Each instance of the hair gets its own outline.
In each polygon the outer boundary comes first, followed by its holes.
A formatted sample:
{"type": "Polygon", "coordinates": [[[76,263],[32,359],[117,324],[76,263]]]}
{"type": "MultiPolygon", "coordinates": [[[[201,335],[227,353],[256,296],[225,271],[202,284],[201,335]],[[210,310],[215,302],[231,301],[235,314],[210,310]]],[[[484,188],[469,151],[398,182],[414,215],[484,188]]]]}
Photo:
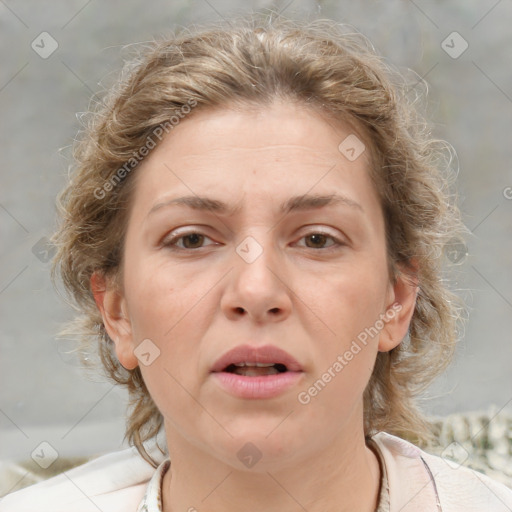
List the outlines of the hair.
{"type": "Polygon", "coordinates": [[[157,437],[164,420],[148,392],[139,368],[127,370],[119,363],[92,294],[90,279],[96,271],[122,284],[123,247],[136,167],[148,150],[158,144],[164,131],[172,135],[172,129],[182,117],[192,118],[199,109],[264,107],[278,100],[293,102],[334,120],[352,124],[368,145],[371,163],[369,172],[379,196],[385,222],[387,253],[390,279],[395,281],[400,271],[420,286],[407,337],[393,350],[378,354],[372,375],[363,395],[365,436],[382,430],[424,446],[432,440],[432,425],[416,405],[419,396],[452,359],[458,337],[458,321],[462,319],[463,302],[448,286],[443,265],[445,249],[465,234],[454,192],[453,151],[449,145],[432,137],[432,129],[418,107],[418,84],[408,84],[401,73],[383,61],[366,38],[349,27],[330,20],[297,21],[265,15],[252,14],[225,22],[192,26],[171,37],[140,44],[115,83],[89,113],[73,149],[73,163],[68,182],[58,199],[60,224],[52,240],[57,248],[51,276],[60,276],[78,315],[64,332],[73,333],[87,357],[97,354],[108,377],[128,390],[130,401],[125,436],[147,461],[156,466],[143,443],[157,437]]]}

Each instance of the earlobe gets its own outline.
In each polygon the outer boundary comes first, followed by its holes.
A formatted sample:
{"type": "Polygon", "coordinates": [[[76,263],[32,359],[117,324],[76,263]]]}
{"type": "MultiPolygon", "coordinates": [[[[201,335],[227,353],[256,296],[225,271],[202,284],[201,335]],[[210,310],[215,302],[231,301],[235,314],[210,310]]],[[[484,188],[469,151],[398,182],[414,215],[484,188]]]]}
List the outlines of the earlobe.
{"type": "Polygon", "coordinates": [[[138,361],[133,352],[133,343],[132,330],[130,320],[126,310],[125,299],[112,281],[97,271],[92,274],[90,282],[92,291],[97,307],[101,314],[106,331],[115,344],[115,349],[118,360],[125,369],[132,370],[138,366],[138,361]]]}
{"type": "Polygon", "coordinates": [[[381,352],[387,352],[398,346],[407,334],[411,320],[415,310],[417,295],[419,290],[417,278],[408,273],[400,272],[394,284],[390,284],[391,288],[390,299],[385,316],[384,326],[380,334],[378,349],[381,352]]]}

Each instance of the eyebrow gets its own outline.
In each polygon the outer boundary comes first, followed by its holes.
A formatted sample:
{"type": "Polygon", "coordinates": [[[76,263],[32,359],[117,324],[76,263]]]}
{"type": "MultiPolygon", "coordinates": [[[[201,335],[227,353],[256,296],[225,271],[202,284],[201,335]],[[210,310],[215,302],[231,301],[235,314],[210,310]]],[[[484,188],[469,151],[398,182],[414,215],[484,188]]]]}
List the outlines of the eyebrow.
{"type": "MultiPolygon", "coordinates": [[[[292,197],[283,203],[280,207],[280,214],[287,214],[293,211],[300,211],[312,209],[319,209],[328,205],[345,205],[364,212],[361,205],[353,200],[345,196],[337,194],[322,195],[314,194],[306,194],[292,197]]],[[[185,206],[192,209],[201,211],[206,210],[223,215],[233,216],[243,208],[241,202],[236,205],[230,206],[222,201],[204,196],[191,195],[171,199],[160,202],[154,205],[149,212],[148,216],[165,207],[176,205],[181,206],[185,206]]]]}

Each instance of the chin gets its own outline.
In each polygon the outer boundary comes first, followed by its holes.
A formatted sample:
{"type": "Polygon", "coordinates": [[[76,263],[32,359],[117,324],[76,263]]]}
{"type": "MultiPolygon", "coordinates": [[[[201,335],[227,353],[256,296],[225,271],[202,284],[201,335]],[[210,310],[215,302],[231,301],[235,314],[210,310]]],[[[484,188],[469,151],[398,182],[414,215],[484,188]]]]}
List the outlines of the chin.
{"type": "Polygon", "coordinates": [[[219,442],[215,448],[216,456],[237,470],[246,470],[261,473],[283,468],[296,462],[300,450],[307,444],[305,439],[300,438],[297,432],[291,432],[289,428],[278,426],[282,418],[276,422],[274,417],[274,421],[249,421],[242,425],[243,422],[237,422],[238,430],[230,432],[237,432],[229,439],[224,438],[225,443],[219,442]]]}

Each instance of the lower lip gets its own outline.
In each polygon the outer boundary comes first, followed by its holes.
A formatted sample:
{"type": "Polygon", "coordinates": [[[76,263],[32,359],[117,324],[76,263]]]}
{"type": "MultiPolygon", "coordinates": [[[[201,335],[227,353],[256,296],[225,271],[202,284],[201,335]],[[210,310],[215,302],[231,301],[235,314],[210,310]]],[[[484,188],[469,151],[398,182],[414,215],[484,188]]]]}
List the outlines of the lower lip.
{"type": "Polygon", "coordinates": [[[265,376],[245,376],[227,372],[214,372],[212,375],[224,390],[237,397],[247,399],[266,399],[278,396],[294,386],[301,380],[304,372],[296,372],[288,371],[282,373],[265,376]]]}

